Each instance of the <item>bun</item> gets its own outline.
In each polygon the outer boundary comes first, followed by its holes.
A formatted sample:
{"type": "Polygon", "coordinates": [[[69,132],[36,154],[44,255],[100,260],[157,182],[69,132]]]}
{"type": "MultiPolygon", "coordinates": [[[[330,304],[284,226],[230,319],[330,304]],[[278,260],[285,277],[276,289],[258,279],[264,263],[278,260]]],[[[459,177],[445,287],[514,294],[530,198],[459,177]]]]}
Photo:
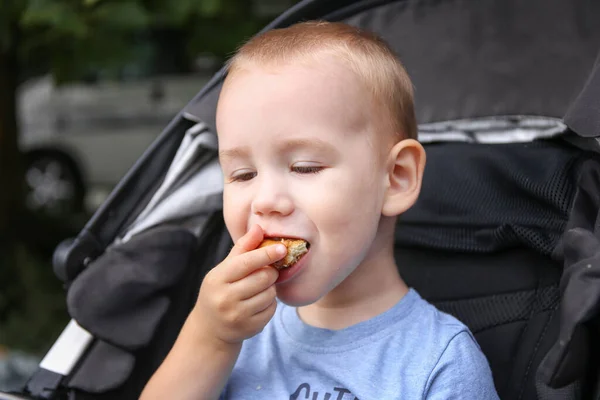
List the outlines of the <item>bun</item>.
{"type": "Polygon", "coordinates": [[[281,243],[285,245],[287,249],[287,253],[285,257],[270,265],[279,270],[291,267],[294,264],[299,261],[302,256],[308,252],[309,245],[305,240],[299,239],[273,238],[264,240],[259,246],[260,248],[281,243]]]}

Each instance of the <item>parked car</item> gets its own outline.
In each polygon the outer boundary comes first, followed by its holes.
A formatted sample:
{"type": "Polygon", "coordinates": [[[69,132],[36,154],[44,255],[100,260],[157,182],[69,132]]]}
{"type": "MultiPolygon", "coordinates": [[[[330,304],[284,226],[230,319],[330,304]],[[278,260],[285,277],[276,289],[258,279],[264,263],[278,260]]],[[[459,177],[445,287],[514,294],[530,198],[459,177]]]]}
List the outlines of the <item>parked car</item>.
{"type": "Polygon", "coordinates": [[[40,360],[38,357],[18,351],[10,351],[0,345],[0,390],[6,391],[17,390],[25,385],[28,379],[36,370],[40,360]]]}
{"type": "MultiPolygon", "coordinates": [[[[28,208],[54,214],[82,210],[87,196],[93,188],[112,188],[121,178],[166,125],[206,82],[209,73],[166,74],[154,75],[145,73],[142,68],[122,68],[117,76],[97,73],[87,79],[57,87],[50,76],[44,76],[25,82],[18,91],[21,129],[19,146],[25,155],[28,191],[26,201],[28,208]]],[[[205,58],[196,64],[210,70],[210,61],[205,58]]]]}

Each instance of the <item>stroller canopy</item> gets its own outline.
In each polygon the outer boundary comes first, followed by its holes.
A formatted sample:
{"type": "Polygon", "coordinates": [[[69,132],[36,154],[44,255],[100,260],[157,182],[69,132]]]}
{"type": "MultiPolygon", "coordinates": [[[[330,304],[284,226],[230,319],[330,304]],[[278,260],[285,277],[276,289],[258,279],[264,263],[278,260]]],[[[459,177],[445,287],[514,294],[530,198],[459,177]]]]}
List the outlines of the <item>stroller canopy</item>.
{"type": "MultiPolygon", "coordinates": [[[[495,115],[527,114],[562,118],[589,75],[600,45],[600,30],[597,22],[600,15],[600,2],[581,0],[488,0],[476,1],[454,0],[419,1],[322,1],[314,0],[302,2],[275,21],[267,29],[286,26],[304,19],[341,20],[376,32],[388,41],[407,68],[415,87],[417,120],[421,123],[495,115]]],[[[185,109],[185,114],[214,126],[215,104],[223,74],[219,74],[185,109]]]]}

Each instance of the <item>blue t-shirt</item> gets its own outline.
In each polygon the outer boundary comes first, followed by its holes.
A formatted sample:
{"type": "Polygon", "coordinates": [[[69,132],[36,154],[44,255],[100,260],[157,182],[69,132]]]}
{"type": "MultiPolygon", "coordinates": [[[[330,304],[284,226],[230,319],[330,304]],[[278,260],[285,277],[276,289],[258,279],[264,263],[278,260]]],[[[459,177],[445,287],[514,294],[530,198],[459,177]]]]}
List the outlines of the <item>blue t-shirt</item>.
{"type": "Polygon", "coordinates": [[[243,343],[242,350],[221,398],[252,400],[256,399],[365,400],[421,399],[434,400],[498,400],[488,362],[468,329],[455,318],[440,311],[420,297],[412,288],[393,308],[371,319],[341,330],[329,330],[309,326],[300,320],[295,309],[280,303],[274,316],[261,333],[243,343]]]}

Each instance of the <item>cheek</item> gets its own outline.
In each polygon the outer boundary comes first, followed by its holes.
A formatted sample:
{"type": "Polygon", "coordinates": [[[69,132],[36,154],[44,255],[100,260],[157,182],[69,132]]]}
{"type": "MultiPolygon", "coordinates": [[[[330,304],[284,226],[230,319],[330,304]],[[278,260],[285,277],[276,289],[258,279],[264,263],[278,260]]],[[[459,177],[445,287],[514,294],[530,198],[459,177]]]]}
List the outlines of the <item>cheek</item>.
{"type": "Polygon", "coordinates": [[[372,167],[366,166],[367,170],[345,174],[336,177],[330,184],[334,189],[323,192],[326,196],[319,196],[320,204],[314,204],[319,213],[317,227],[322,234],[328,248],[336,250],[332,257],[343,258],[351,256],[359,256],[369,247],[376,232],[381,215],[382,199],[383,199],[381,186],[376,178],[376,174],[372,167]]]}
{"type": "Polygon", "coordinates": [[[225,189],[223,193],[223,215],[226,226],[235,244],[239,238],[245,234],[247,227],[246,228],[247,215],[245,215],[245,208],[241,196],[233,194],[231,190],[225,189]]]}

